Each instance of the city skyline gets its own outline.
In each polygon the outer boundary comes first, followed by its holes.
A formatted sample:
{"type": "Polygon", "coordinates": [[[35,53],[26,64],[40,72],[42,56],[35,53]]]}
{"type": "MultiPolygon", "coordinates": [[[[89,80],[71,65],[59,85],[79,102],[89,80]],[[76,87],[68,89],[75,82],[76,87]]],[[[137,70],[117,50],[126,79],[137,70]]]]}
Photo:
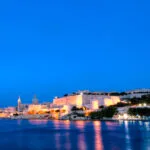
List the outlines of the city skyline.
{"type": "Polygon", "coordinates": [[[120,94],[118,93],[122,94],[126,93],[130,94],[129,93],[132,95],[133,93],[133,96],[130,97],[134,97],[134,92],[135,93],[140,93],[144,92],[143,95],[148,92],[148,93],[150,92],[150,88],[139,88],[130,90],[122,91],[90,91],[86,89],[82,90],[75,91],[73,92],[74,91],[67,93],[61,93],[61,95],[56,95],[52,97],[53,98],[47,100],[41,99],[39,99],[39,98],[36,94],[32,95],[32,99],[31,96],[29,99],[23,99],[25,98],[24,96],[22,100],[22,97],[20,96],[17,97],[18,99],[13,100],[11,104],[3,103],[5,104],[0,105],[0,107],[4,107],[2,108],[6,107],[13,106],[13,107],[18,105],[18,101],[19,101],[23,104],[38,104],[51,103],[53,102],[55,98],[59,98],[71,95],[73,95],[79,93],[77,94],[81,93],[80,94],[85,92],[86,93],[104,93],[109,96],[109,94],[114,93],[114,94],[116,93],[120,94]]]}
{"type": "Polygon", "coordinates": [[[53,97],[80,90],[87,89],[91,91],[124,91],[139,88],[149,88],[150,82],[149,78],[150,74],[149,68],[150,64],[149,57],[150,53],[149,48],[150,50],[150,29],[149,31],[150,22],[148,18],[150,18],[149,1],[134,2],[134,0],[121,1],[117,0],[115,2],[109,1],[97,1],[99,0],[91,1],[59,1],[42,1],[28,0],[24,2],[18,2],[4,1],[0,2],[0,41],[0,51],[0,106],[14,105],[14,103],[18,97],[20,95],[25,103],[31,102],[32,96],[36,93],[39,99],[43,101],[51,101],[53,97]]]}
{"type": "Polygon", "coordinates": [[[150,0],[141,1],[133,0],[66,0],[27,0],[23,1],[17,0],[5,0],[0,2],[0,150],[57,150],[109,150],[150,149],[150,58],[150,0]]]}

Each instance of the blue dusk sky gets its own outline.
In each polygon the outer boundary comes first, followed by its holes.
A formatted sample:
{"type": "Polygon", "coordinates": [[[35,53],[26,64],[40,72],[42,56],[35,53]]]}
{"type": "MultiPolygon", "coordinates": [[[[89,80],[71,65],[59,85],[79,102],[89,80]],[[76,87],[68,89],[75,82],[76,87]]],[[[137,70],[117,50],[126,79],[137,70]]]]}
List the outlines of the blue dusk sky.
{"type": "Polygon", "coordinates": [[[16,105],[19,94],[23,103],[30,103],[35,93],[41,102],[48,101],[52,101],[54,96],[60,96],[72,92],[85,89],[93,91],[122,91],[137,88],[150,88],[150,0],[27,0],[23,1],[19,0],[4,0],[0,2],[0,106],[16,105]]]}

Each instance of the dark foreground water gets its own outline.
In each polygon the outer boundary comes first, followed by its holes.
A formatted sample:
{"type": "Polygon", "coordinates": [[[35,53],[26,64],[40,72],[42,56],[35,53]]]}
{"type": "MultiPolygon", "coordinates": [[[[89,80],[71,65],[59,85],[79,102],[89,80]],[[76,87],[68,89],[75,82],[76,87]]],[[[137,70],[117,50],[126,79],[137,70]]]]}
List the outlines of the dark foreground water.
{"type": "Polygon", "coordinates": [[[89,122],[81,121],[72,122],[68,121],[49,121],[29,120],[31,121],[25,120],[0,120],[0,150],[59,150],[94,150],[92,149],[101,150],[103,149],[108,150],[150,150],[150,122],[140,122],[142,121],[134,122],[111,122],[87,121],[89,122]]]}

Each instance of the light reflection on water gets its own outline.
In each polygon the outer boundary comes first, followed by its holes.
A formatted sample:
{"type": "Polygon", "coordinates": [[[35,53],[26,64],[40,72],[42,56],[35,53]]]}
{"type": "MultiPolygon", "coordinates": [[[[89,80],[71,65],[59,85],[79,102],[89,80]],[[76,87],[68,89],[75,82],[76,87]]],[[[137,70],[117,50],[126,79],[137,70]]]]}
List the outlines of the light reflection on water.
{"type": "Polygon", "coordinates": [[[17,124],[20,125],[21,125],[21,121],[23,120],[17,120],[17,124]]]}
{"type": "Polygon", "coordinates": [[[60,121],[59,120],[55,120],[53,121],[54,127],[55,129],[59,129],[60,127],[60,121]]]}
{"type": "MultiPolygon", "coordinates": [[[[66,139],[65,148],[66,150],[70,150],[71,148],[70,134],[70,132],[66,132],[65,135],[66,139]]],[[[70,129],[70,121],[66,120],[65,122],[64,120],[64,126],[67,131],[70,129]]]]}
{"type": "Polygon", "coordinates": [[[84,133],[80,133],[78,136],[78,149],[86,150],[86,146],[85,137],[84,133]]]}
{"type": "Polygon", "coordinates": [[[76,127],[82,131],[84,131],[85,126],[86,122],[84,121],[76,121],[75,124],[76,127]]]}
{"type": "Polygon", "coordinates": [[[47,124],[48,122],[48,120],[42,120],[32,119],[34,120],[29,120],[29,123],[33,125],[38,125],[47,124]]]}
{"type": "Polygon", "coordinates": [[[70,129],[70,121],[67,120],[63,122],[66,129],[70,129]]]}
{"type": "Polygon", "coordinates": [[[125,127],[125,131],[126,145],[128,150],[131,150],[131,146],[130,139],[132,137],[130,137],[128,123],[130,122],[126,121],[124,123],[125,127]]]}
{"type": "Polygon", "coordinates": [[[95,142],[94,140],[95,144],[95,150],[103,150],[103,146],[101,132],[101,122],[99,121],[95,121],[93,122],[94,126],[95,138],[95,142]]]}
{"type": "Polygon", "coordinates": [[[68,150],[72,149],[71,148],[70,133],[67,132],[65,136],[66,136],[66,139],[65,148],[68,150]]]}
{"type": "MultiPolygon", "coordinates": [[[[61,137],[60,132],[56,132],[58,133],[55,133],[54,137],[55,139],[56,149],[60,149],[61,148],[60,137],[60,135],[61,137]]],[[[58,120],[54,120],[53,122],[54,126],[55,131],[56,130],[60,128],[60,122],[58,120]]]]}
{"type": "Polygon", "coordinates": [[[86,150],[87,149],[86,147],[85,134],[84,133],[85,123],[86,125],[85,121],[76,121],[75,123],[76,127],[80,130],[80,133],[78,135],[78,149],[86,150]]]}
{"type": "Polygon", "coordinates": [[[145,126],[148,131],[150,131],[150,122],[145,122],[145,126]]]}
{"type": "Polygon", "coordinates": [[[56,143],[55,142],[56,146],[56,149],[60,149],[61,148],[60,137],[60,133],[56,133],[55,135],[55,139],[56,143]]]}
{"type": "Polygon", "coordinates": [[[112,122],[108,121],[104,122],[96,121],[62,121],[56,120],[52,121],[44,120],[0,120],[0,150],[8,150],[12,149],[19,150],[52,150],[94,150],[124,150],[137,149],[146,150],[150,150],[150,122],[134,121],[135,122],[130,121],[112,122]]]}

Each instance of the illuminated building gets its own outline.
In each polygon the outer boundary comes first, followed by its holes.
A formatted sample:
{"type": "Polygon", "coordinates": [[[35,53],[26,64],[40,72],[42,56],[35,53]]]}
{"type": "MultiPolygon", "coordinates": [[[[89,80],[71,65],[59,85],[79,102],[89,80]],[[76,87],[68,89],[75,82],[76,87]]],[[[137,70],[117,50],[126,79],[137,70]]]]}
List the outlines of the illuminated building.
{"type": "Polygon", "coordinates": [[[16,112],[16,108],[14,107],[8,107],[4,109],[4,112],[7,113],[15,113],[16,112]]]}
{"type": "Polygon", "coordinates": [[[50,110],[48,108],[47,105],[42,105],[40,104],[36,105],[32,104],[28,106],[28,113],[31,114],[41,114],[46,112],[50,110]]]}
{"type": "Polygon", "coordinates": [[[128,99],[135,98],[140,98],[144,95],[149,95],[150,93],[150,89],[144,89],[146,88],[142,89],[137,89],[129,91],[124,92],[127,94],[120,96],[121,99],[127,99],[130,98],[128,99]]]}
{"type": "Polygon", "coordinates": [[[53,101],[53,105],[59,106],[62,105],[62,106],[65,105],[69,105],[82,106],[82,95],[69,95],[71,96],[67,96],[60,98],[55,98],[53,101]]]}
{"type": "Polygon", "coordinates": [[[51,108],[60,107],[60,108],[64,106],[64,105],[67,106],[67,105],[70,106],[75,106],[80,107],[84,106],[90,109],[94,109],[94,110],[99,108],[99,106],[108,106],[116,104],[119,102],[120,102],[120,98],[117,96],[112,96],[100,95],[99,93],[95,93],[79,92],[81,93],[77,93],[70,95],[69,95],[59,98],[55,97],[52,104],[51,103],[51,108]]]}
{"type": "Polygon", "coordinates": [[[5,113],[0,113],[0,118],[6,118],[10,115],[9,114],[5,113]]]}

